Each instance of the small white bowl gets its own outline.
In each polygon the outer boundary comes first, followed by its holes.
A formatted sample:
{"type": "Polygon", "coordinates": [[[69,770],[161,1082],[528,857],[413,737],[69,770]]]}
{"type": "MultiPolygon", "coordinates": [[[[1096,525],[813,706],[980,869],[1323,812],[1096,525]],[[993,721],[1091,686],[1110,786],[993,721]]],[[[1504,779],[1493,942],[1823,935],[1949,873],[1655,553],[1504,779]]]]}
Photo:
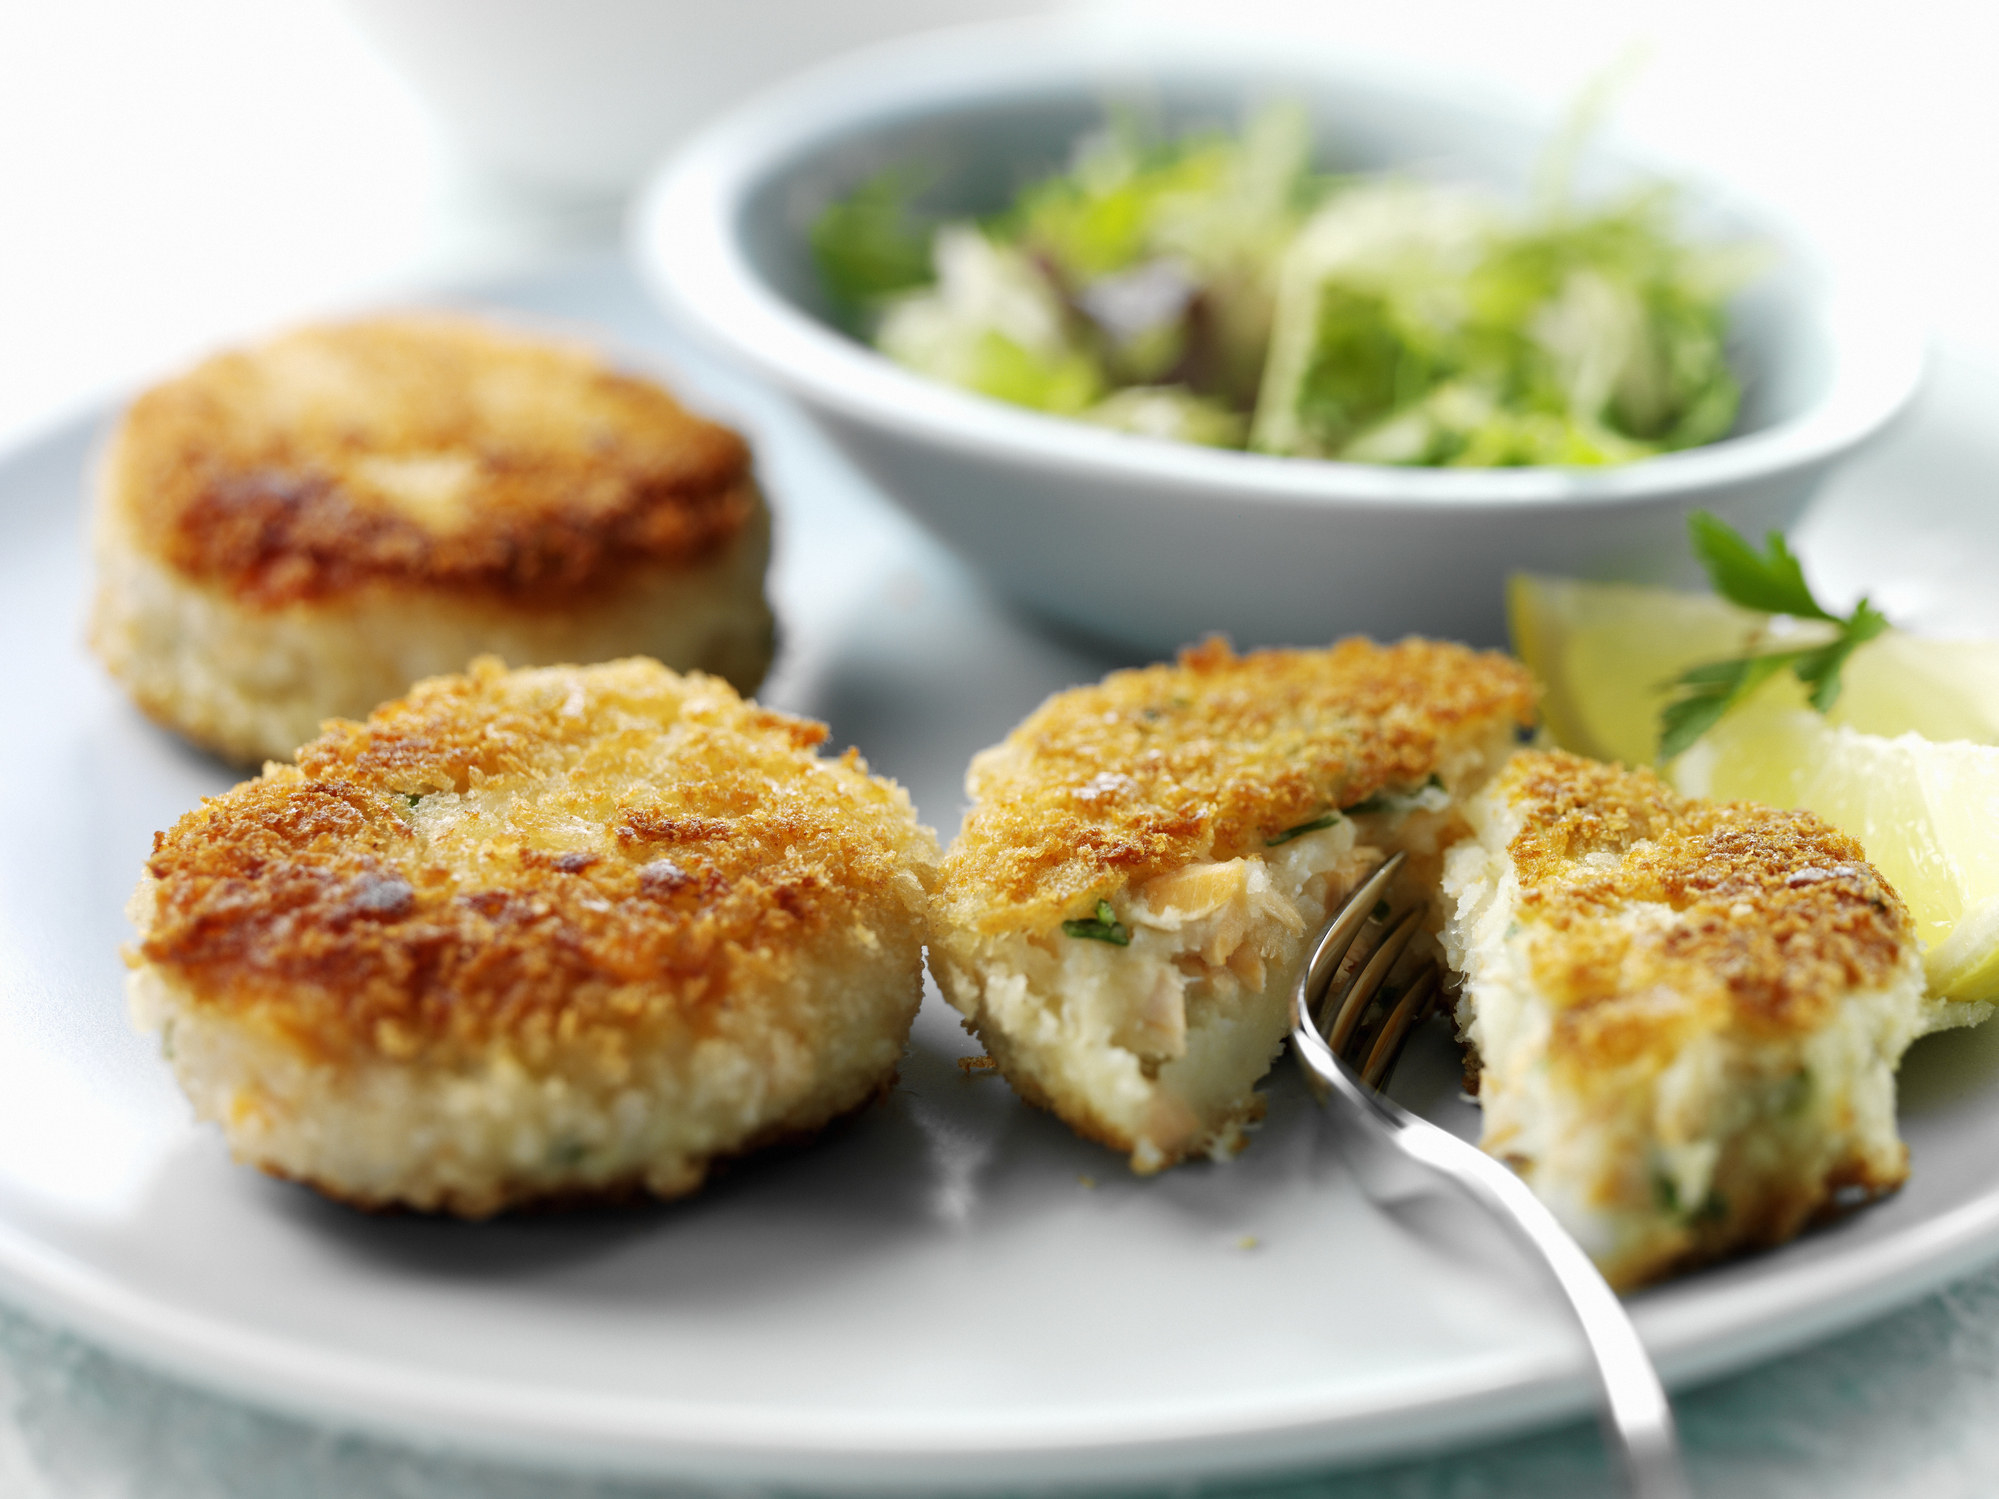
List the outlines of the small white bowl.
{"type": "Polygon", "coordinates": [[[359,27],[408,78],[472,160],[520,183],[582,202],[626,194],[671,142],[750,91],[804,65],[864,43],[925,28],[1042,10],[1049,0],[560,0],[344,0],[359,27]]]}
{"type": "MultiPolygon", "coordinates": [[[[1062,164],[1076,135],[1101,123],[1107,102],[1133,101],[1172,130],[1193,122],[1232,123],[1256,100],[1295,98],[1311,113],[1325,160],[1342,167],[1400,167],[1522,191],[1552,125],[1523,111],[1481,104],[1454,80],[1405,76],[1204,32],[1129,33],[1070,19],[963,28],[855,53],[760,95],[702,133],[653,178],[634,219],[635,256],[670,316],[699,338],[788,391],[888,494],[1029,610],[1156,654],[1217,629],[1244,645],[1419,632],[1485,643],[1504,639],[1503,583],[1516,569],[1651,581],[1692,581],[1684,517],[1710,508],[1752,535],[1787,526],[1833,467],[1889,422],[1920,383],[1924,342],[1914,326],[1862,297],[1772,215],[1707,184],[1688,184],[1687,207],[1694,232],[1749,236],[1771,247],[1771,267],[1732,304],[1731,358],[1746,390],[1736,435],[1707,446],[1608,469],[1418,470],[1244,454],[1130,436],[1017,408],[910,373],[839,330],[830,317],[806,240],[825,204],[884,167],[917,165],[940,175],[925,204],[953,214],[995,210],[1026,180],[1062,164]]],[[[1604,146],[1587,155],[1579,182],[1592,192],[1651,170],[1604,146]]]]}

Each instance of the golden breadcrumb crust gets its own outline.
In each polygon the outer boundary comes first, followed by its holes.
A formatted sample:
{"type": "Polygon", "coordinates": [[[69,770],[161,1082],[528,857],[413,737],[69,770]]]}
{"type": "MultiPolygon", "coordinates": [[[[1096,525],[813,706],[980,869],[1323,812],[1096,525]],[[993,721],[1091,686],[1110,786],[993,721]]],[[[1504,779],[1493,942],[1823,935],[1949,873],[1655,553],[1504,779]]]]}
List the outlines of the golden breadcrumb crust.
{"type": "Polygon", "coordinates": [[[1686,1038],[1725,1018],[1753,1035],[1803,1034],[1823,1027],[1848,994],[1893,983],[1914,941],[1906,907],[1852,838],[1809,812],[1681,799],[1650,772],[1602,764],[1560,751],[1516,755],[1502,774],[1497,791],[1523,819],[1509,850],[1520,883],[1519,916],[1536,928],[1529,952],[1534,981],[1559,1012],[1549,1056],[1582,1076],[1599,1075],[1645,1057],[1668,1058],[1686,1038]],[[1661,930],[1622,920],[1635,902],[1668,906],[1675,919],[1661,930]]]}
{"type": "Polygon", "coordinates": [[[855,752],[829,762],[813,754],[824,727],[744,702],[724,682],[694,673],[681,678],[647,659],[509,673],[489,658],[463,676],[430,679],[360,723],[337,722],[285,764],[204,803],[158,837],[133,911],[142,933],[137,953],[199,999],[316,1057],[451,1060],[499,1041],[532,1066],[555,1049],[613,1053],[642,1033],[698,1040],[740,992],[786,974],[815,933],[859,931],[886,907],[905,923],[918,920],[936,846],[897,787],[869,777],[855,752]]]}
{"type": "Polygon", "coordinates": [[[1503,656],[1416,638],[1385,646],[1354,637],[1322,650],[1265,650],[1239,656],[1217,638],[1183,652],[1178,663],[1125,671],[1050,698],[995,748],[973,761],[967,788],[975,803],[946,859],[942,919],[976,931],[1045,930],[1064,917],[1089,916],[1095,900],[1188,864],[1262,852],[1267,838],[1383,791],[1418,786],[1438,768],[1440,746],[1488,723],[1533,721],[1534,690],[1527,672],[1503,656]]]}
{"type": "Polygon", "coordinates": [[[382,580],[548,608],[584,600],[638,569],[691,564],[719,552],[747,526],[760,507],[746,445],[734,432],[686,412],[658,385],[610,370],[583,348],[533,341],[466,317],[410,315],[307,328],[251,349],[222,354],[141,396],[128,411],[108,450],[104,488],[110,502],[123,508],[136,543],[182,573],[257,609],[337,597],[382,580]]]}

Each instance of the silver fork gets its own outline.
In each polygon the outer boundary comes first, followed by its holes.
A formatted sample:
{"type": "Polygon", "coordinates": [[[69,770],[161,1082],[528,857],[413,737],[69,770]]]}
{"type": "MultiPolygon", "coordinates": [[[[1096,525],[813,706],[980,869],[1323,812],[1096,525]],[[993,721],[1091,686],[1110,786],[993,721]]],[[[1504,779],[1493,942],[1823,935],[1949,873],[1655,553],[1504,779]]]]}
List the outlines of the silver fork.
{"type": "Polygon", "coordinates": [[[1323,1103],[1329,1096],[1349,1127],[1340,1132],[1340,1143],[1370,1196],[1387,1202],[1447,1183],[1495,1216],[1547,1271],[1567,1299],[1595,1360],[1605,1441],[1618,1453],[1629,1493],[1639,1499],[1689,1499],[1670,1403],[1635,1328],[1619,1300],[1583,1250],[1514,1172],[1479,1149],[1403,1109],[1379,1093],[1410,1031],[1442,992],[1437,964],[1427,959],[1408,979],[1386,1016],[1360,1023],[1417,931],[1421,912],[1412,908],[1388,926],[1343,989],[1331,993],[1331,982],[1404,861],[1397,853],[1377,869],[1329,920],[1293,992],[1293,1049],[1323,1103]]]}

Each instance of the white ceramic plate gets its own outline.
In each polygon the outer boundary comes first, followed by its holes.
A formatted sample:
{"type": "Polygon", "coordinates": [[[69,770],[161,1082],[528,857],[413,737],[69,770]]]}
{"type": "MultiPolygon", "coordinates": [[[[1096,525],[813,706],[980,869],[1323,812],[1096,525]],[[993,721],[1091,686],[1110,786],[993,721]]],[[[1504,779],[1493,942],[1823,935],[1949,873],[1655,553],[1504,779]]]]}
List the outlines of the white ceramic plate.
{"type": "MultiPolygon", "coordinates": [[[[82,649],[81,475],[98,422],[81,422],[0,460],[0,638],[7,644],[0,724],[0,1290],[126,1352],[253,1401],[490,1451],[691,1477],[864,1489],[1142,1481],[1354,1461],[1579,1412],[1589,1394],[1564,1328],[1462,1218],[1390,1219],[1361,1199],[1288,1072],[1275,1079],[1270,1122],[1240,1161],[1145,1180],[953,1061],[970,1047],[933,997],[892,1101],[813,1149],[747,1166],[677,1207],[469,1225],[357,1215],[230,1164],[214,1131],[193,1126],[150,1041],[127,1028],[121,996],[122,907],[153,833],[230,775],[140,719],[104,681],[82,649]]],[[[785,531],[775,586],[788,638],[770,700],[827,718],[950,832],[964,762],[1047,692],[1112,664],[1022,627],[852,478],[785,407],[683,358],[691,385],[754,427],[785,531]]],[[[1999,1029],[1924,1042],[1905,1070],[1914,1179],[1899,1197],[1786,1249],[1640,1297],[1637,1318],[1672,1379],[1693,1381],[1857,1322],[1999,1253],[1999,1029]]],[[[1984,501],[1999,476],[1999,374],[1948,359],[1914,419],[1827,496],[1806,531],[1808,553],[1834,589],[1868,579],[1892,614],[1999,629],[1983,577],[1999,554],[1999,518],[1984,501]]],[[[675,353],[619,274],[600,268],[512,288],[504,301],[540,314],[591,321],[638,352],[675,353]]],[[[1404,1097],[1468,1129],[1445,1046],[1405,1068],[1404,1097]]]]}

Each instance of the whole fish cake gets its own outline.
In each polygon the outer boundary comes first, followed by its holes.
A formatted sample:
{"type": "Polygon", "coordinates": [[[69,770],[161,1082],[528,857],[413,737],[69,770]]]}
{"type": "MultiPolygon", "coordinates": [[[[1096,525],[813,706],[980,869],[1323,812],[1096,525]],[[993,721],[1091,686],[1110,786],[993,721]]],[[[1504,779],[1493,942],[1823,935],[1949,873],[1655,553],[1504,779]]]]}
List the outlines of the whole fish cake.
{"type": "Polygon", "coordinates": [[[461,670],[483,651],[526,665],[650,654],[677,669],[704,669],[752,691],[771,660],[775,627],[763,593],[771,530],[745,444],[734,432],[686,412],[659,386],[609,368],[585,348],[536,340],[464,316],[404,315],[305,328],[256,347],[222,354],[138,397],[117,428],[101,463],[95,532],[98,584],[90,631],[95,652],[148,715],[238,763],[287,757],[331,716],[359,717],[425,676],[461,670]]]}
{"type": "Polygon", "coordinates": [[[1522,753],[1468,809],[1477,835],[1449,852],[1443,886],[1451,911],[1443,936],[1452,965],[1464,976],[1457,1020],[1477,1059],[1484,1148],[1514,1166],[1618,1285],[1627,1288],[1732,1251],[1782,1242],[1815,1218],[1898,1186],[1906,1174],[1906,1152],[1896,1133],[1894,1071],[1906,1046],[1931,1023],[1909,913],[1854,840],[1809,813],[1679,798],[1653,775],[1554,752],[1522,753]]]}
{"type": "Polygon", "coordinates": [[[821,759],[822,726],[745,703],[723,681],[638,660],[510,672],[484,659],[467,675],[431,679],[361,723],[336,722],[296,758],[205,802],[158,838],[131,910],[140,935],[129,955],[134,1018],[155,1030],[199,1117],[219,1122],[238,1158],[355,1204],[482,1216],[523,1203],[694,1191],[714,1160],[805,1135],[870,1101],[893,1081],[922,991],[922,940],[937,845],[896,785],[870,776],[855,754],[821,759]]]}
{"type": "Polygon", "coordinates": [[[1151,1172],[1194,1155],[1228,1155],[1264,1109],[1256,1086],[1288,1034],[1288,991],[1325,916],[1393,849],[1410,853],[1399,898],[1434,893],[1444,848],[1465,831],[1459,808],[1507,756],[1533,712],[1533,688],[1515,662],[1459,646],[1411,639],[1389,647],[1351,638],[1328,649],[1265,651],[1239,657],[1217,640],[1183,653],[1178,663],[1130,671],[1054,696],[969,768],[970,812],[943,865],[930,957],[941,987],[1018,1092],[1151,1172]]]}

